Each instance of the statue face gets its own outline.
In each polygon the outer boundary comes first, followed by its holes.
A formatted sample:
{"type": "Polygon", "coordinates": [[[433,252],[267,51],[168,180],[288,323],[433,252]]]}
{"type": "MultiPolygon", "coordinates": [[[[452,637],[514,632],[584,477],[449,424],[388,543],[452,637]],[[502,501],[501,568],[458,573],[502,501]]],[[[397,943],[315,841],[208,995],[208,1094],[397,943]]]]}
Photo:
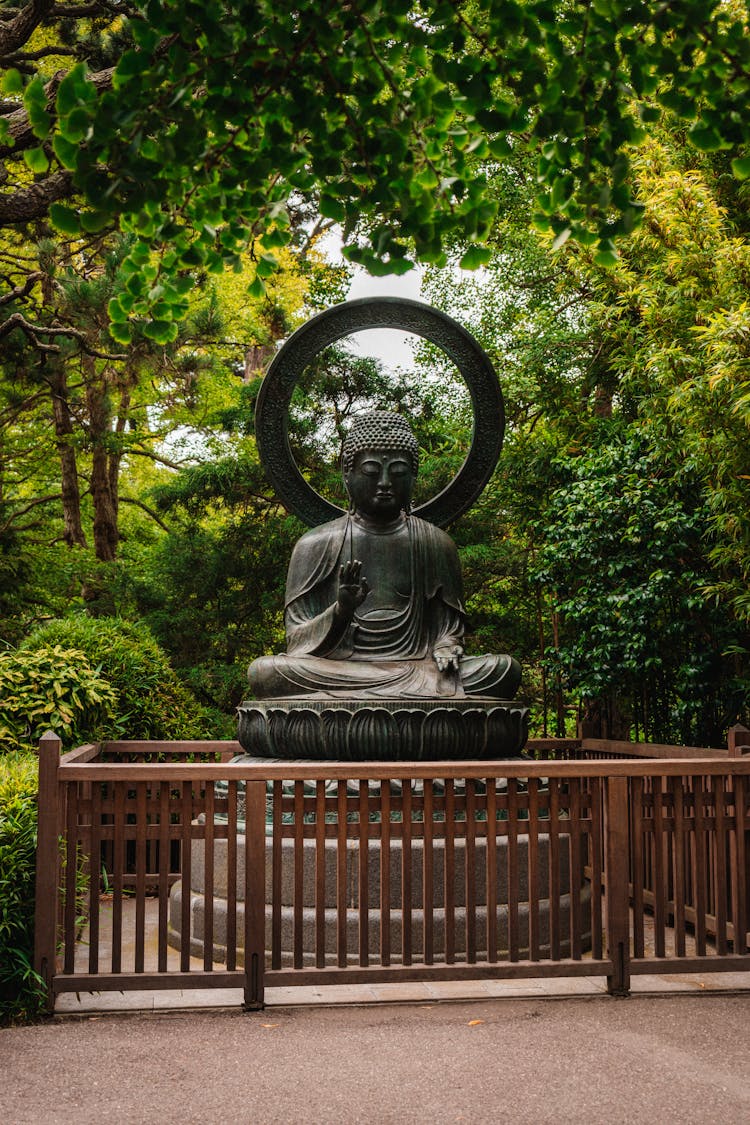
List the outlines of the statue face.
{"type": "Polygon", "coordinates": [[[414,477],[410,457],[402,450],[365,451],[356,454],[351,471],[345,475],[345,483],[355,511],[376,520],[388,521],[395,518],[401,510],[407,509],[412,495],[414,477]]]}

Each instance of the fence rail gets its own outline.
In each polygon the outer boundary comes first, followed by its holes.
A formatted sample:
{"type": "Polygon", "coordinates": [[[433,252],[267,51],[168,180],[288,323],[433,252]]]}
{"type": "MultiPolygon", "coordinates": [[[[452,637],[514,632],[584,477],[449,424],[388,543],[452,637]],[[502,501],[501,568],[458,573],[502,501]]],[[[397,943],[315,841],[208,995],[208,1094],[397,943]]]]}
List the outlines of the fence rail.
{"type": "Polygon", "coordinates": [[[748,943],[750,758],[741,753],[747,739],[736,735],[728,750],[674,757],[682,748],[637,746],[591,739],[535,740],[528,747],[537,760],[423,763],[232,763],[238,742],[109,742],[79,748],[59,758],[60,742],[49,734],[41,740],[35,961],[49,989],[50,1005],[61,991],[242,986],[246,1008],[261,1007],[267,985],[544,976],[606,976],[610,992],[625,994],[635,973],[750,970],[748,943]],[[646,942],[646,917],[653,928],[653,950],[646,942]]]}

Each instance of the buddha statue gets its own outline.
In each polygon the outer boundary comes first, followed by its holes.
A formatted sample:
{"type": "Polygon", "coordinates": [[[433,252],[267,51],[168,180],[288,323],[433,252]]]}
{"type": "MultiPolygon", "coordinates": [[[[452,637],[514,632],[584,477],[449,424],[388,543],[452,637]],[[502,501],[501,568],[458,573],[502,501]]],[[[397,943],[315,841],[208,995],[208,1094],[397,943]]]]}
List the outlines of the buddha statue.
{"type": "Polygon", "coordinates": [[[519,686],[521,671],[517,661],[506,655],[466,656],[463,644],[467,620],[464,607],[461,572],[455,544],[443,530],[411,514],[411,500],[419,462],[418,444],[404,416],[377,410],[356,420],[343,445],[343,477],[349,499],[348,514],[307,531],[295,545],[288,572],[285,603],[286,653],[258,658],[249,668],[250,683],[257,699],[322,699],[459,700],[473,697],[512,700],[519,686]]]}

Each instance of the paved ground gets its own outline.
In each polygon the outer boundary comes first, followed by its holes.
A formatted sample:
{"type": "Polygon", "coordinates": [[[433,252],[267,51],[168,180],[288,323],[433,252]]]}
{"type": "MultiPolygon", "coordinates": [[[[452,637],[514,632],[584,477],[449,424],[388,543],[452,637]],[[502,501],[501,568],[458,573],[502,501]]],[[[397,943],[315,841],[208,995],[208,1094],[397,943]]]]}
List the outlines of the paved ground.
{"type": "Polygon", "coordinates": [[[0,1117],[6,1125],[31,1123],[148,1122],[294,1123],[511,1121],[516,1125],[581,1123],[747,1123],[750,1119],[750,995],[684,994],[665,997],[492,999],[426,1004],[302,1008],[280,1007],[253,1014],[207,1011],[57,1018],[41,1026],[0,1030],[0,1117]]]}

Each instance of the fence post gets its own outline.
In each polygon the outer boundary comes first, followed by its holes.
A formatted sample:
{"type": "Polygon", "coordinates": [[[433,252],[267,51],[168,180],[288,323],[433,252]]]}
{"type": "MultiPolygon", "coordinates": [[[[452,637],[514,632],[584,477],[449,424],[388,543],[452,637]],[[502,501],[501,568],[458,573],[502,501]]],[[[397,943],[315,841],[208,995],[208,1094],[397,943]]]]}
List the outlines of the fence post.
{"type": "Polygon", "coordinates": [[[728,744],[728,756],[731,758],[750,754],[750,729],[740,724],[738,724],[729,729],[727,738],[728,744]]]}
{"type": "Polygon", "coordinates": [[[613,963],[612,975],[607,978],[608,990],[611,995],[623,997],[630,995],[630,934],[628,864],[629,858],[628,793],[628,780],[626,776],[606,778],[606,831],[605,854],[606,892],[606,933],[608,954],[613,963]]]}
{"type": "Polygon", "coordinates": [[[59,823],[57,770],[60,757],[61,741],[53,732],[46,732],[39,740],[39,785],[37,809],[37,838],[36,861],[34,969],[44,982],[46,993],[46,1010],[52,1012],[54,1005],[53,980],[56,970],[57,928],[57,914],[60,874],[60,857],[58,839],[59,823]]]}
{"type": "Polygon", "coordinates": [[[244,1006],[245,1011],[263,1010],[264,1005],[265,937],[265,853],[266,805],[266,781],[246,781],[245,874],[244,1006]]]}

